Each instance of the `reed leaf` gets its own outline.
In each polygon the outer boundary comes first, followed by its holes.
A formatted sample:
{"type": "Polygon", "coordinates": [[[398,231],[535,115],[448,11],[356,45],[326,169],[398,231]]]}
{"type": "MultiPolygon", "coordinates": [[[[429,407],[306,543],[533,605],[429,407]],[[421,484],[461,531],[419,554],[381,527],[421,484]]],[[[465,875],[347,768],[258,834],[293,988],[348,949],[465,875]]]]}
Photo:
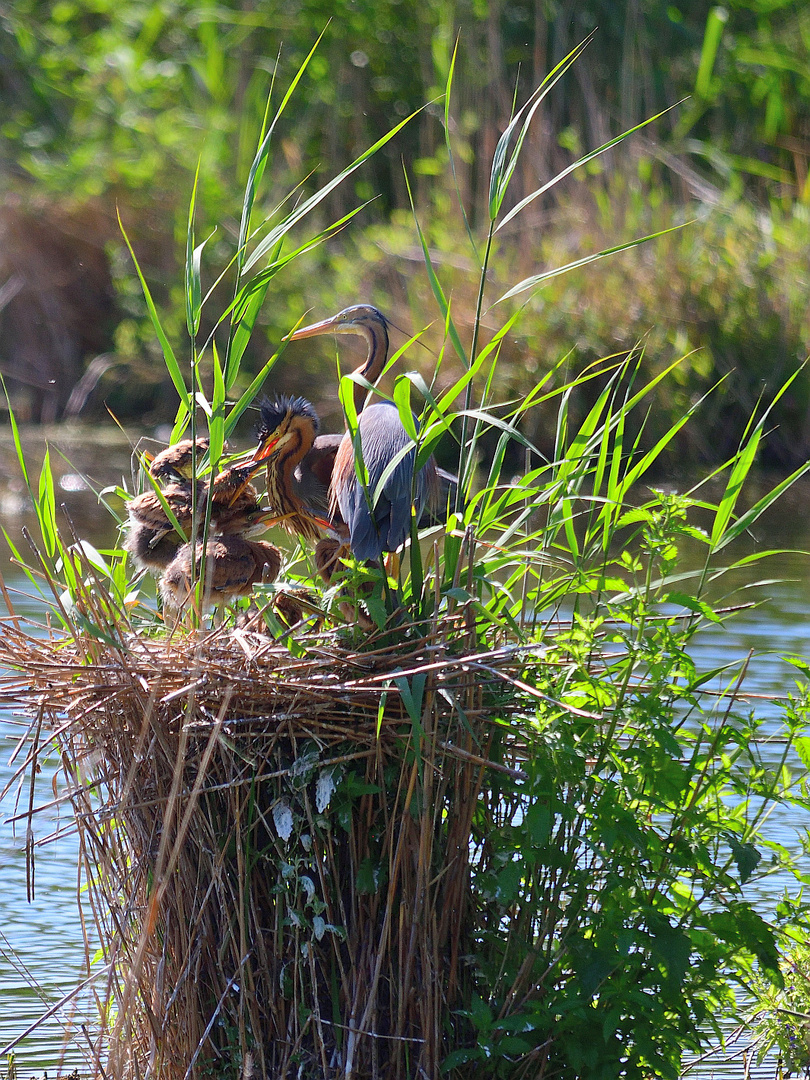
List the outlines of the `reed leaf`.
{"type": "Polygon", "coordinates": [[[529,125],[537,109],[546,95],[575,62],[594,36],[594,31],[553,68],[526,103],[512,119],[499,140],[493,156],[489,194],[489,215],[491,222],[495,222],[499,214],[519,157],[529,125]],[[509,157],[509,145],[519,126],[520,127],[513,150],[509,157]]]}
{"type": "Polygon", "coordinates": [[[470,369],[471,363],[451,315],[451,307],[433,267],[427,242],[418,219],[409,178],[405,170],[405,181],[411,205],[412,214],[423,256],[424,263],[430,285],[445,324],[446,332],[449,336],[457,355],[466,369],[470,369]]]}
{"type": "Polygon", "coordinates": [[[162,326],[148,286],[141,270],[133,249],[119,214],[118,219],[119,226],[132,259],[139,279],[151,321],[161,346],[166,367],[180,399],[182,405],[188,413],[192,412],[191,400],[176,357],[162,326]]]}
{"type": "Polygon", "coordinates": [[[496,228],[496,232],[514,219],[523,209],[545,193],[571,173],[580,168],[615,146],[631,135],[663,116],[683,102],[679,102],[648,118],[575,161],[565,168],[544,184],[526,196],[501,219],[496,228]]]}
{"type": "MultiPolygon", "coordinates": [[[[326,31],[326,26],[317,39],[302,63],[297,70],[277,110],[269,128],[262,138],[253,160],[246,185],[241,218],[237,252],[237,280],[251,268],[246,263],[246,247],[252,213],[257,191],[264,172],[269,154],[271,140],[276,126],[302,78],[326,31]]],[[[269,109],[269,97],[268,107],[265,113],[265,118],[269,109]]]]}
{"type": "Polygon", "coordinates": [[[284,221],[273,227],[245,261],[242,273],[246,273],[258,262],[296,225],[324,200],[337,187],[360,167],[370,157],[389,142],[422,110],[420,109],[411,114],[396,125],[364,152],[350,165],[311,196],[303,201],[284,221]]]}
{"type": "Polygon", "coordinates": [[[189,206],[186,249],[185,272],[186,323],[189,336],[193,342],[196,337],[200,323],[202,297],[201,274],[201,256],[206,243],[196,246],[194,238],[194,224],[199,173],[201,163],[198,158],[189,206]]]}
{"type": "Polygon", "coordinates": [[[649,241],[678,230],[692,223],[686,222],[674,227],[659,231],[626,243],[605,249],[599,252],[573,261],[563,266],[534,275],[524,279],[511,288],[494,302],[497,304],[502,302],[529,290],[534,289],[546,281],[580,267],[585,266],[615,253],[631,249],[649,241]]]}

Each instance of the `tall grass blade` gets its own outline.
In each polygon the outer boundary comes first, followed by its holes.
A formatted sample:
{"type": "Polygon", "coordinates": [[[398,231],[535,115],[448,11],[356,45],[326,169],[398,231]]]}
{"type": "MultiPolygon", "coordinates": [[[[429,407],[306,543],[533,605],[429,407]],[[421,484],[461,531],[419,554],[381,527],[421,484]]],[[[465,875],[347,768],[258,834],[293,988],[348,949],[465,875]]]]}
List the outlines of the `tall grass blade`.
{"type": "Polygon", "coordinates": [[[224,433],[226,440],[231,436],[240,417],[253,403],[269,373],[283,353],[286,346],[286,343],[275,353],[266,362],[237,401],[228,412],[225,422],[224,433]]]}
{"type": "Polygon", "coordinates": [[[711,78],[724,28],[729,16],[725,8],[717,6],[711,9],[707,17],[699,64],[695,84],[695,96],[704,101],[710,100],[710,92],[711,78]]]}
{"type": "Polygon", "coordinates": [[[33,494],[25,459],[19,429],[4,377],[0,372],[0,384],[3,388],[16,456],[32,505],[37,505],[33,494]]]}
{"type": "Polygon", "coordinates": [[[208,433],[210,442],[209,457],[212,466],[212,470],[216,471],[224,450],[225,436],[225,414],[226,392],[224,376],[215,341],[212,348],[213,376],[213,389],[208,433]]]}
{"type": "Polygon", "coordinates": [[[242,272],[246,273],[274,247],[282,237],[317,206],[326,199],[331,192],[358,169],[361,165],[395,137],[410,121],[422,111],[420,108],[402,120],[364,152],[350,165],[297,207],[286,219],[270,231],[266,237],[260,242],[246,261],[242,272]]]}
{"type": "Polygon", "coordinates": [[[525,197],[505,215],[496,228],[496,232],[502,228],[508,223],[528,205],[554,186],[571,173],[585,165],[618,144],[631,135],[657,120],[671,110],[679,106],[683,102],[678,102],[673,105],[626,131],[575,161],[561,171],[540,187],[525,197]]]}
{"type": "Polygon", "coordinates": [[[690,407],[685,414],[675,421],[659,439],[652,448],[643,455],[639,461],[628,470],[618,486],[617,494],[619,494],[622,501],[632,486],[650,467],[703,403],[724,381],[725,377],[720,380],[695,402],[690,407]]]}
{"type": "Polygon", "coordinates": [[[524,279],[514,286],[495,301],[496,304],[504,301],[538,286],[547,280],[561,275],[569,271],[589,264],[613,254],[633,248],[649,241],[679,230],[693,222],[686,222],[675,226],[593,254],[571,262],[562,266],[524,279]]]}
{"type": "Polygon", "coordinates": [[[521,109],[513,118],[500,138],[493,156],[490,182],[489,203],[489,215],[491,222],[495,221],[499,213],[517,163],[530,122],[543,99],[578,58],[594,36],[594,30],[550,71],[540,85],[521,109]],[[522,120],[522,125],[511,155],[507,160],[509,144],[522,120]]]}
{"type": "Polygon", "coordinates": [[[710,545],[714,549],[724,534],[748,475],[755,461],[762,433],[762,426],[758,425],[751,437],[736,456],[727,485],[716,512],[710,539],[710,545]]]}
{"type": "Polygon", "coordinates": [[[171,345],[161,323],[149,289],[125,229],[119,213],[118,218],[118,223],[134,264],[141,286],[151,321],[161,346],[167,369],[183,406],[191,414],[192,408],[188,391],[177,360],[171,345]]]}
{"type": "Polygon", "coordinates": [[[186,328],[192,341],[196,338],[200,322],[202,294],[201,281],[201,257],[205,242],[195,248],[195,231],[194,226],[197,192],[201,162],[198,158],[189,206],[187,229],[185,269],[186,328]]]}
{"type": "Polygon", "coordinates": [[[457,35],[452,54],[445,86],[444,105],[444,131],[446,148],[458,204],[467,236],[475,258],[480,267],[480,257],[475,239],[466,211],[460,189],[450,135],[450,110],[451,94],[457,56],[459,39],[457,35]]]}
{"type": "Polygon", "coordinates": [[[264,280],[256,285],[252,290],[238,320],[234,320],[236,324],[231,337],[231,344],[226,359],[226,370],[224,378],[226,389],[230,391],[238,375],[243,354],[249,342],[272,279],[271,275],[267,275],[264,280]]]}
{"type": "Polygon", "coordinates": [[[455,350],[465,368],[470,369],[470,361],[451,315],[450,304],[445,295],[442,287],[433,267],[427,243],[416,214],[409,178],[406,170],[404,170],[405,179],[411,205],[413,218],[423,255],[423,259],[431,288],[445,322],[446,332],[449,336],[455,350]]]}
{"type": "MultiPolygon", "coordinates": [[[[733,459],[732,468],[724,494],[718,506],[713,525],[710,541],[711,549],[717,550],[716,546],[724,535],[748,475],[756,460],[757,453],[767,418],[780,399],[798,377],[806,365],[806,361],[783,382],[762,416],[756,423],[751,434],[733,459]]],[[[744,439],[753,422],[753,413],[747,424],[744,439]]]]}
{"type": "Polygon", "coordinates": [[[237,281],[251,267],[245,264],[246,247],[251,218],[257,190],[262,178],[269,153],[271,139],[276,126],[318,47],[328,26],[320,34],[292,80],[277,110],[271,125],[262,139],[251,166],[245,190],[239,234],[237,258],[237,281]]]}
{"type": "Polygon", "coordinates": [[[39,494],[37,504],[37,515],[46,551],[49,557],[53,558],[57,549],[57,531],[55,509],[55,497],[53,479],[50,463],[50,451],[46,448],[39,479],[39,494]]]}
{"type": "Polygon", "coordinates": [[[793,484],[810,470],[810,461],[801,466],[778,484],[765,496],[756,502],[750,509],[745,512],[712,543],[712,551],[719,551],[748,530],[793,484]]]}
{"type": "Polygon", "coordinates": [[[393,399],[397,407],[399,416],[404,428],[415,445],[419,440],[410,399],[411,381],[405,375],[400,375],[395,382],[393,393],[393,399]]]}
{"type": "MultiPolygon", "coordinates": [[[[366,202],[355,208],[295,249],[282,256],[283,237],[279,239],[267,266],[253,276],[250,281],[240,288],[218,321],[217,327],[231,317],[231,324],[225,369],[226,387],[230,392],[238,376],[242,357],[249,341],[272,279],[291,262],[299,256],[312,250],[325,241],[332,238],[369,204],[366,202]]],[[[213,340],[213,330],[209,340],[213,340]]]]}

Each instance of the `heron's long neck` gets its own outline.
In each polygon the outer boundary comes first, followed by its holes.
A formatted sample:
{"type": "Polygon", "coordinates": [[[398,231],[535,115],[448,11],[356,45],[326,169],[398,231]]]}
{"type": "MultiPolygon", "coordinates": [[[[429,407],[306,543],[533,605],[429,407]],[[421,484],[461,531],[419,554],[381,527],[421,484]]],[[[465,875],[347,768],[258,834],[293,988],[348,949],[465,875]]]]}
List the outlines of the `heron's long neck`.
{"type": "Polygon", "coordinates": [[[267,486],[268,496],[277,515],[283,519],[281,523],[288,531],[301,534],[306,538],[317,539],[321,536],[318,528],[311,520],[311,516],[304,504],[295,491],[293,476],[296,467],[311,448],[314,437],[306,438],[301,431],[296,429],[292,432],[292,436],[277,453],[270,456],[267,467],[267,486]]]}
{"type": "Polygon", "coordinates": [[[268,494],[279,515],[301,510],[302,504],[293,487],[293,472],[311,446],[311,440],[307,443],[300,430],[294,429],[289,438],[278,451],[269,458],[267,471],[268,481],[268,494]]]}
{"type": "MultiPolygon", "coordinates": [[[[388,335],[384,324],[375,322],[370,325],[364,325],[358,328],[367,342],[368,348],[368,354],[365,363],[355,371],[364,377],[369,383],[374,384],[381,374],[387,358],[389,343],[388,335]]],[[[363,407],[367,392],[365,388],[355,383],[353,392],[356,412],[360,413],[363,407]]]]}

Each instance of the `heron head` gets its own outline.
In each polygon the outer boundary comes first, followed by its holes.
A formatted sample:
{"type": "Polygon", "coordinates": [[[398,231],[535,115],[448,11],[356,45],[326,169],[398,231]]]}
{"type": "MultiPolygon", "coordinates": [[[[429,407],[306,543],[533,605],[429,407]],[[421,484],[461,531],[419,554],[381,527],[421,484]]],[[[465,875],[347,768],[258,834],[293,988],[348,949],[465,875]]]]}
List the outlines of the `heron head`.
{"type": "Polygon", "coordinates": [[[367,304],[359,304],[348,307],[331,317],[299,329],[288,335],[287,340],[296,340],[329,333],[359,335],[368,338],[369,334],[381,330],[387,332],[388,322],[383,314],[374,306],[367,304]]]}
{"type": "Polygon", "coordinates": [[[148,470],[153,479],[158,481],[183,482],[191,479],[194,466],[199,467],[205,454],[209,449],[209,440],[205,438],[196,439],[196,446],[190,439],[186,439],[166,448],[149,461],[148,470]]]}
{"type": "Polygon", "coordinates": [[[293,435],[297,433],[311,446],[319,429],[319,419],[312,404],[304,398],[281,395],[273,399],[264,399],[259,403],[260,417],[256,430],[258,445],[253,461],[261,461],[267,458],[293,435]]]}

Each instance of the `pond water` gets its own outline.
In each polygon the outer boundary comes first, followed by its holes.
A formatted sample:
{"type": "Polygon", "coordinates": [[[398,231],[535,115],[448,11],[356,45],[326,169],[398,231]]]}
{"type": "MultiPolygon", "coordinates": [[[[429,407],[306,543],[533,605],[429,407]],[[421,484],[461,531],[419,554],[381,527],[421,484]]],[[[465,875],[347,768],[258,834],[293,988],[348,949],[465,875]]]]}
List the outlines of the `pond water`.
{"type": "MultiPolygon", "coordinates": [[[[57,808],[35,815],[36,869],[34,896],[28,900],[24,824],[7,821],[25,809],[31,796],[28,778],[21,788],[14,784],[0,806],[0,1050],[19,1036],[40,1016],[87,977],[84,940],[77,908],[77,840],[70,830],[69,814],[57,808]]],[[[810,558],[795,550],[810,550],[810,526],[802,512],[810,490],[795,491],[757,532],[767,546],[795,549],[766,564],[754,564],[749,572],[737,572],[722,583],[731,604],[746,601],[749,583],[760,578],[775,579],[755,594],[761,604],[700,635],[692,652],[700,669],[710,670],[753,654],[746,682],[748,692],[765,695],[782,694],[791,687],[797,672],[781,658],[791,654],[810,658],[810,558]]],[[[129,473],[129,450],[125,444],[86,446],[78,469],[74,457],[58,469],[59,484],[79,533],[101,546],[112,541],[116,531],[90,491],[81,490],[80,472],[89,471],[100,488],[129,473]]],[[[93,1006],[87,992],[21,1042],[14,1052],[24,1076],[46,1069],[53,1075],[85,1067],[88,1042],[81,1025],[92,1027],[93,1006]]],[[[0,710],[0,791],[24,758],[9,766],[9,756],[25,728],[21,718],[0,710]]],[[[0,519],[17,545],[24,522],[24,490],[0,483],[0,519]]],[[[773,838],[798,851],[795,811],[773,815],[770,826],[773,838]]],[[[33,796],[35,806],[52,800],[57,763],[51,760],[37,776],[33,796]]],[[[765,914],[771,910],[786,882],[773,879],[758,887],[757,901],[765,914]]],[[[0,551],[0,563],[9,589],[30,592],[30,586],[9,563],[6,551],[0,551]]],[[[42,619],[41,607],[14,592],[19,613],[42,619]]],[[[712,1066],[714,1076],[742,1076],[741,1065],[727,1068],[717,1064],[712,1066]]],[[[755,702],[759,711],[777,721],[778,708],[765,699],[755,702]]],[[[10,449],[0,441],[0,476],[13,475],[13,469],[3,459],[10,449]]],[[[781,750],[773,747],[773,761],[781,750]]]]}

